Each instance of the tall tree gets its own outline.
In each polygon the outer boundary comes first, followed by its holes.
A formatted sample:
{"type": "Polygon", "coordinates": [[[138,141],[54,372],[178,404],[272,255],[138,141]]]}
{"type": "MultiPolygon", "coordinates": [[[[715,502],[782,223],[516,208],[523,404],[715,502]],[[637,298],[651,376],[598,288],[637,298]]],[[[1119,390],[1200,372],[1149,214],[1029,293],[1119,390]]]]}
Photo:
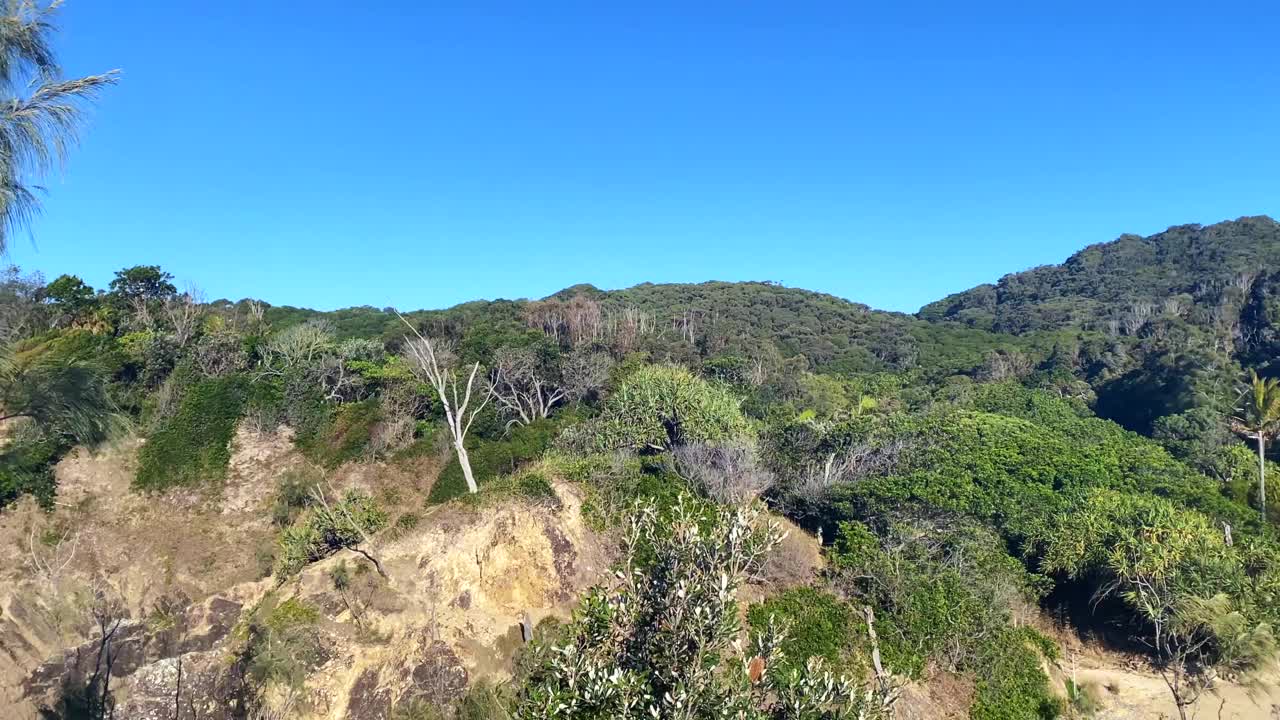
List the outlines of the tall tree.
{"type": "Polygon", "coordinates": [[[473,363],[464,385],[461,380],[456,355],[446,341],[425,337],[398,312],[397,315],[417,338],[406,338],[407,354],[420,373],[425,376],[435,390],[443,407],[456,454],[470,493],[478,492],[465,444],[465,438],[476,417],[481,413],[493,396],[492,388],[482,388],[476,405],[472,405],[476,379],[480,369],[480,362],[473,363]]]}
{"type": "Polygon", "coordinates": [[[38,180],[66,160],[69,150],[76,142],[85,106],[96,98],[104,87],[116,81],[116,71],[73,79],[63,79],[51,39],[57,28],[54,20],[63,0],[0,0],[0,187],[0,251],[7,247],[10,237],[25,228],[40,209],[38,180]]]}
{"type": "Polygon", "coordinates": [[[1236,416],[1231,419],[1234,431],[1256,440],[1259,463],[1259,495],[1262,518],[1266,523],[1265,446],[1267,441],[1275,436],[1280,429],[1280,379],[1259,377],[1255,370],[1250,370],[1250,382],[1241,396],[1241,401],[1236,416]]]}

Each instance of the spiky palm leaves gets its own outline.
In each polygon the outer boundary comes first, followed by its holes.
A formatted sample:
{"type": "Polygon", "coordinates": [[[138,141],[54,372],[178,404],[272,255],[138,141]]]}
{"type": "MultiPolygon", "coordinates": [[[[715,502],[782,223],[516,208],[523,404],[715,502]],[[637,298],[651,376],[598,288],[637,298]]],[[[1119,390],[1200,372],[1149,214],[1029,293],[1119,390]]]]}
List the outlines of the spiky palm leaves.
{"type": "Polygon", "coordinates": [[[114,406],[107,394],[101,371],[87,364],[52,361],[16,362],[11,345],[0,346],[0,429],[14,422],[25,420],[35,423],[40,430],[79,443],[95,443],[106,438],[115,419],[114,406]]]}
{"type": "Polygon", "coordinates": [[[1231,420],[1233,430],[1256,441],[1259,459],[1259,495],[1263,521],[1266,521],[1265,442],[1274,437],[1280,429],[1280,378],[1260,378],[1255,371],[1251,369],[1249,383],[1241,394],[1241,401],[1236,414],[1231,420]]]}
{"type": "Polygon", "coordinates": [[[117,81],[115,72],[67,80],[62,78],[51,41],[56,25],[52,21],[63,0],[0,0],[0,252],[6,247],[11,236],[25,228],[40,209],[38,179],[65,161],[69,150],[76,142],[85,107],[106,86],[117,81]]]}

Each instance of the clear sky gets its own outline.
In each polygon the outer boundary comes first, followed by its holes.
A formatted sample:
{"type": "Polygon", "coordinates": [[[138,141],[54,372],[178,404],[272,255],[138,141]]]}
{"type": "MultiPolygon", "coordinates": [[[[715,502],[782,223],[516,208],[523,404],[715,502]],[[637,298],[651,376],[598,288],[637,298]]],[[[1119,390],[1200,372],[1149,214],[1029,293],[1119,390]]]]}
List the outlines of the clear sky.
{"type": "Polygon", "coordinates": [[[50,194],[32,242],[15,238],[9,260],[50,276],[72,271],[100,288],[124,265],[159,264],[212,297],[250,297],[327,309],[352,305],[439,307],[474,298],[540,297],[581,281],[612,289],[646,281],[771,280],[831,293],[886,309],[913,311],[927,301],[1131,232],[1150,234],[1171,225],[1280,212],[1280,60],[1275,3],[1187,2],[962,3],[753,1],[446,3],[419,0],[329,1],[69,0],[63,12],[64,64],[70,74],[122,68],[122,83],[108,92],[66,172],[48,182],[50,194]]]}

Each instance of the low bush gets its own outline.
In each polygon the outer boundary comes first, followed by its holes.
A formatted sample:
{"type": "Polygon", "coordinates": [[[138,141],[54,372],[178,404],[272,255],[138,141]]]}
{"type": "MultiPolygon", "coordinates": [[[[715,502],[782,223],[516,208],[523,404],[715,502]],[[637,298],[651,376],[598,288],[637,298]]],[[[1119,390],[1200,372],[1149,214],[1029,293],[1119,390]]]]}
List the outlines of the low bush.
{"type": "Polygon", "coordinates": [[[327,659],[326,651],[317,627],[320,615],[317,609],[297,598],[290,598],[275,605],[274,596],[269,596],[253,612],[243,627],[244,643],[237,659],[258,691],[272,684],[280,684],[300,689],[309,674],[327,659]]]}
{"type": "Polygon", "coordinates": [[[44,507],[52,508],[56,489],[56,483],[53,467],[68,449],[65,442],[42,433],[34,428],[27,428],[22,430],[0,450],[0,509],[23,495],[30,494],[44,507]]]}
{"type": "MultiPolygon", "coordinates": [[[[493,479],[515,472],[523,464],[538,458],[548,449],[558,430],[558,425],[550,420],[542,420],[530,424],[513,426],[505,438],[498,440],[468,439],[468,449],[472,470],[478,485],[482,486],[493,479]]],[[[468,494],[464,476],[457,458],[453,456],[435,482],[427,499],[428,504],[438,504],[468,494]]]]}
{"type": "Polygon", "coordinates": [[[861,621],[856,612],[846,603],[825,590],[801,586],[749,607],[746,620],[754,633],[766,632],[773,621],[780,622],[790,629],[781,647],[785,655],[785,661],[780,670],[784,672],[803,668],[810,658],[822,658],[829,667],[840,669],[848,665],[850,653],[858,646],[858,631],[861,621]]]}
{"type": "Polygon", "coordinates": [[[1061,700],[1053,695],[1041,665],[1041,654],[1037,649],[1043,645],[1043,638],[1030,628],[1005,628],[993,638],[983,643],[977,660],[978,666],[976,692],[970,711],[970,720],[1052,720],[1059,717],[1065,708],[1061,700]]]}
{"type": "Polygon", "coordinates": [[[377,399],[368,399],[363,401],[343,404],[334,409],[328,422],[299,437],[299,446],[313,461],[325,467],[334,468],[347,462],[356,460],[365,455],[375,428],[382,416],[377,399]]]}
{"type": "Polygon", "coordinates": [[[386,526],[387,516],[368,496],[351,490],[341,500],[332,501],[328,508],[315,503],[281,534],[276,562],[276,575],[281,579],[291,576],[307,565],[342,549],[359,545],[366,537],[386,526]]]}
{"type": "Polygon", "coordinates": [[[246,383],[241,376],[228,376],[197,382],[186,391],[176,414],[163,422],[152,432],[139,454],[139,464],[134,483],[136,489],[148,491],[162,491],[175,486],[191,485],[223,478],[230,456],[230,444],[244,407],[246,383]]]}
{"type": "Polygon", "coordinates": [[[307,466],[288,470],[281,477],[272,507],[272,522],[278,527],[286,527],[292,523],[300,512],[310,504],[315,490],[320,486],[321,478],[319,473],[307,466]]]}
{"type": "Polygon", "coordinates": [[[608,400],[601,415],[568,431],[561,442],[568,447],[589,451],[610,451],[618,449],[645,450],[668,450],[680,444],[693,443],[723,444],[742,440],[750,434],[751,427],[741,411],[741,400],[725,388],[707,381],[678,366],[643,366],[628,374],[608,400]]]}

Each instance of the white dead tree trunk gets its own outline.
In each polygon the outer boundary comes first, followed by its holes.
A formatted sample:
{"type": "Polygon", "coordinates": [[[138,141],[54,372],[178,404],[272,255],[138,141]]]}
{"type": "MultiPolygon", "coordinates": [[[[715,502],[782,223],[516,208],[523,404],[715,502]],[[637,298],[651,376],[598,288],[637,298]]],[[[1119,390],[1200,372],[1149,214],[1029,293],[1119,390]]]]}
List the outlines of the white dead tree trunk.
{"type": "Polygon", "coordinates": [[[505,413],[510,416],[508,427],[513,424],[525,425],[549,417],[554,407],[567,397],[568,390],[540,366],[534,351],[526,349],[504,348],[495,353],[489,387],[490,394],[505,413]]]}
{"type": "Polygon", "coordinates": [[[409,355],[436,391],[443,407],[456,454],[470,493],[478,492],[465,445],[465,438],[473,422],[492,398],[492,391],[484,388],[478,406],[471,407],[473,391],[480,366],[479,362],[474,363],[467,378],[463,391],[459,392],[459,374],[453,365],[455,358],[445,343],[425,337],[401,315],[397,315],[417,338],[406,338],[409,355]]]}

